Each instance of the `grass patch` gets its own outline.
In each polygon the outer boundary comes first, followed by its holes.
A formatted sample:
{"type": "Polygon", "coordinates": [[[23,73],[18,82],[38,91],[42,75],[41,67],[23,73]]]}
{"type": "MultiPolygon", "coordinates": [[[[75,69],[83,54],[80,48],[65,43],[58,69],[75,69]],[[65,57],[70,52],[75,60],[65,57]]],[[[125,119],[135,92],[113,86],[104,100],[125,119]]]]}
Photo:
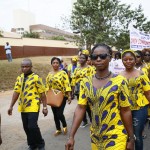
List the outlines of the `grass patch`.
{"type": "MultiPolygon", "coordinates": [[[[21,71],[21,70],[20,66],[23,59],[18,58],[20,59],[13,59],[13,62],[9,63],[7,60],[0,60],[0,91],[12,90],[14,86],[14,84],[18,75],[20,75],[21,71]]],[[[39,76],[43,78],[44,84],[45,82],[46,77],[48,73],[48,72],[52,70],[52,68],[50,64],[50,57],[46,56],[47,57],[31,57],[30,59],[32,60],[33,66],[33,72],[37,73],[39,76]]],[[[70,63],[70,57],[64,58],[63,58],[65,62],[70,63]]]]}

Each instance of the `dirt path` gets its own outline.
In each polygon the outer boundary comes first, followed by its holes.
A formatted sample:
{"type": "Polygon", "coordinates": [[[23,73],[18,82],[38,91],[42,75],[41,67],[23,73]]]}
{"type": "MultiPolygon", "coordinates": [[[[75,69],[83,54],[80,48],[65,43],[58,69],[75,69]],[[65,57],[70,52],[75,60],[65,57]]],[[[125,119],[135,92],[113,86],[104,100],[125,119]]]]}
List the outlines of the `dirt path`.
{"type": "MultiPolygon", "coordinates": [[[[26,141],[26,137],[23,129],[21,120],[20,113],[17,112],[17,104],[15,105],[12,116],[8,116],[7,114],[7,110],[9,106],[12,94],[12,91],[8,91],[6,92],[0,93],[0,111],[2,118],[2,135],[3,143],[0,147],[0,150],[26,150],[28,146],[27,147],[26,141]]],[[[57,137],[54,137],[53,134],[55,130],[55,126],[52,113],[50,107],[49,108],[49,112],[48,116],[44,118],[42,114],[43,113],[40,113],[39,122],[39,126],[41,130],[42,135],[45,140],[46,146],[46,150],[65,150],[64,145],[68,136],[61,135],[57,137]]],[[[76,141],[75,150],[90,150],[89,128],[88,127],[84,129],[79,129],[76,137],[76,141]]],[[[65,114],[69,129],[71,124],[74,110],[76,106],[76,100],[73,100],[71,105],[67,104],[65,110],[65,114]]]]}

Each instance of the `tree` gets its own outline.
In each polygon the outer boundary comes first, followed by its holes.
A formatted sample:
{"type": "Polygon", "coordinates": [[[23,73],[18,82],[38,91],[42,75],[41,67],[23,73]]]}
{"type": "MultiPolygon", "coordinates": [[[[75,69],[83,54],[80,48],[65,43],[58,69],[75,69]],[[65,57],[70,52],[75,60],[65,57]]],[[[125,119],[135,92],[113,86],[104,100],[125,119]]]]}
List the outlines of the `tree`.
{"type": "Polygon", "coordinates": [[[40,37],[39,33],[35,32],[28,32],[26,31],[23,35],[23,37],[32,38],[40,38],[40,37]]]}
{"type": "Polygon", "coordinates": [[[133,10],[131,9],[130,5],[122,4],[117,0],[78,0],[74,5],[74,10],[73,8],[71,19],[71,23],[72,29],[76,31],[80,31],[80,39],[78,36],[78,41],[79,41],[81,45],[85,45],[85,43],[90,50],[91,45],[95,44],[96,43],[102,43],[100,42],[106,43],[113,46],[117,45],[118,48],[129,48],[129,30],[128,28],[131,22],[134,22],[136,28],[143,30],[144,29],[148,31],[149,31],[150,21],[148,24],[143,12],[142,8],[140,5],[137,9],[133,10]]]}
{"type": "Polygon", "coordinates": [[[2,33],[4,32],[1,30],[0,31],[0,37],[3,37],[2,33]]]}

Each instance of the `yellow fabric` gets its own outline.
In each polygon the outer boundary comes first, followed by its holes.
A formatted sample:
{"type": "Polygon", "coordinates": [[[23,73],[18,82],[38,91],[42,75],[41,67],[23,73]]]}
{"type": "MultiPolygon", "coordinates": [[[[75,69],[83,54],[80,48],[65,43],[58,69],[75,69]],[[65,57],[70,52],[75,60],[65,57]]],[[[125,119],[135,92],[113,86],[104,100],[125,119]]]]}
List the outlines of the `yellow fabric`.
{"type": "MultiPolygon", "coordinates": [[[[67,69],[69,73],[70,71],[71,75],[70,77],[72,78],[73,76],[73,65],[71,64],[69,64],[67,69]]],[[[79,67],[79,64],[77,62],[77,67],[79,67]]],[[[74,71],[75,71],[75,70],[74,69],[74,71]]]]}
{"type": "Polygon", "coordinates": [[[55,74],[54,74],[50,72],[47,77],[46,80],[46,90],[48,91],[50,89],[56,89],[63,92],[64,96],[69,96],[65,93],[72,90],[71,89],[71,88],[68,76],[66,72],[62,70],[60,71],[55,74]]]}
{"type": "MultiPolygon", "coordinates": [[[[113,148],[115,147],[110,148],[112,147],[108,148],[105,148],[101,147],[99,148],[95,145],[97,144],[91,143],[91,147],[92,149],[91,150],[122,150],[126,150],[126,141],[125,143],[121,142],[120,141],[119,139],[118,143],[116,143],[115,149],[113,148]]],[[[125,138],[125,140],[126,140],[126,139],[125,138]]]]}
{"type": "Polygon", "coordinates": [[[132,102],[131,109],[132,110],[138,110],[142,107],[147,105],[148,103],[149,105],[149,101],[146,98],[144,94],[145,91],[149,91],[150,89],[150,82],[146,74],[141,74],[139,77],[133,78],[128,79],[128,86],[130,94],[130,98],[132,102]]]}
{"type": "Polygon", "coordinates": [[[95,74],[95,70],[92,66],[88,66],[84,68],[78,67],[76,68],[73,74],[72,79],[71,86],[75,86],[76,84],[77,83],[78,83],[85,77],[91,76],[95,74]]]}
{"type": "Polygon", "coordinates": [[[82,50],[82,54],[87,55],[89,55],[89,51],[87,50],[82,50]]]}
{"type": "Polygon", "coordinates": [[[136,56],[134,51],[130,49],[126,50],[124,50],[121,55],[122,57],[124,53],[129,52],[133,54],[135,56],[136,56]]]}
{"type": "Polygon", "coordinates": [[[145,63],[145,65],[142,69],[142,70],[148,77],[148,74],[150,70],[150,63],[145,63]]]}
{"type": "Polygon", "coordinates": [[[85,78],[81,81],[80,88],[80,92],[78,104],[81,105],[86,105],[88,101],[88,103],[91,109],[92,118],[92,122],[90,130],[91,130],[91,140],[98,148],[98,150],[125,150],[125,147],[127,139],[127,133],[121,119],[119,106],[120,107],[130,107],[129,93],[126,80],[123,76],[117,75],[113,75],[113,77],[108,81],[106,85],[99,89],[97,89],[93,86],[92,81],[92,77],[85,78]]]}
{"type": "Polygon", "coordinates": [[[78,56],[73,56],[72,59],[72,61],[76,61],[74,62],[78,61],[78,56]]]}
{"type": "Polygon", "coordinates": [[[22,90],[23,88],[24,74],[21,74],[21,75],[17,77],[17,80],[14,87],[14,91],[20,94],[19,96],[18,105],[18,111],[21,112],[38,112],[40,107],[40,94],[44,92],[45,92],[45,87],[43,83],[41,78],[37,75],[33,73],[32,74],[28,76],[24,85],[24,90],[22,90]]]}

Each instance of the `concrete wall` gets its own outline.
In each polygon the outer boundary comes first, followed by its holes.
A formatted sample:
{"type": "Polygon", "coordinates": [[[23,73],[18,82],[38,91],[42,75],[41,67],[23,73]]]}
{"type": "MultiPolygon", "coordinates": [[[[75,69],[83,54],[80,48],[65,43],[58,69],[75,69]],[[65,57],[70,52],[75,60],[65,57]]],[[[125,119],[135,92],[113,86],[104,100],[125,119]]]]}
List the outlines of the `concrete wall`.
{"type": "Polygon", "coordinates": [[[66,41],[58,41],[50,40],[32,39],[25,38],[21,39],[16,39],[4,38],[0,38],[0,59],[6,59],[6,55],[5,53],[4,46],[6,42],[9,42],[12,48],[12,54],[13,58],[20,58],[34,56],[68,56],[77,55],[78,51],[77,45],[76,47],[74,44],[75,43],[69,43],[66,41]]]}

